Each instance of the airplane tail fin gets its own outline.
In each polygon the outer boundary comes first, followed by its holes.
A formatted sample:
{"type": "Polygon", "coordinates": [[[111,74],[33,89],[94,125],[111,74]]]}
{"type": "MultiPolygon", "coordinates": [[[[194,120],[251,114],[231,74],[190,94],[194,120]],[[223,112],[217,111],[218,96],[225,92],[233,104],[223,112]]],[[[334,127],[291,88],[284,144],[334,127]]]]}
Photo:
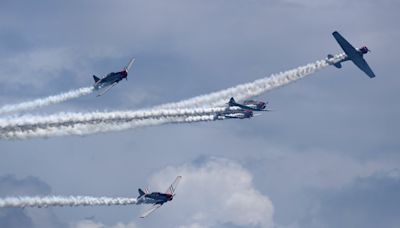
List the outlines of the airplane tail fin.
{"type": "Polygon", "coordinates": [[[141,189],[139,187],[138,191],[139,193],[139,197],[143,196],[144,194],[145,196],[145,192],[141,189]]]}
{"type": "Polygon", "coordinates": [[[228,103],[229,106],[234,106],[236,103],[235,99],[232,97],[231,97],[228,103]]]}
{"type": "Polygon", "coordinates": [[[132,58],[128,64],[124,69],[127,73],[132,66],[135,60],[135,58],[132,58]]]}
{"type": "MultiPolygon", "coordinates": [[[[331,64],[332,65],[336,66],[335,67],[340,69],[341,67],[342,69],[342,66],[340,62],[335,63],[335,62],[332,61],[331,64]]],[[[328,53],[327,58],[328,61],[334,58],[335,57],[331,54],[329,54],[328,53]]]]}
{"type": "Polygon", "coordinates": [[[99,78],[94,75],[93,74],[93,78],[96,84],[99,80],[101,79],[99,78]]]}

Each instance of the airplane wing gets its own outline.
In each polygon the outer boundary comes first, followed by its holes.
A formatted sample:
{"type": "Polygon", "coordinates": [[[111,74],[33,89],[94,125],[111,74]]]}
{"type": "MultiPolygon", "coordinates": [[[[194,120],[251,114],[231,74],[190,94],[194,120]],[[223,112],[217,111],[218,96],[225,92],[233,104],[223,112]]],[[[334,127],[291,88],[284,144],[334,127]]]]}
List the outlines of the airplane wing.
{"type": "Polygon", "coordinates": [[[177,186],[180,181],[182,177],[183,176],[177,176],[173,183],[170,186],[166,191],[165,193],[168,194],[174,194],[175,191],[177,186]]]}
{"type": "Polygon", "coordinates": [[[356,49],[338,32],[336,31],[332,33],[332,34],[341,47],[344,51],[350,58],[355,55],[358,54],[356,49]]]}
{"type": "Polygon", "coordinates": [[[367,62],[361,57],[357,58],[355,58],[351,59],[355,65],[365,73],[371,78],[374,78],[375,76],[374,72],[372,70],[369,66],[367,62]]]}
{"type": "Polygon", "coordinates": [[[163,205],[161,204],[153,204],[150,209],[144,212],[140,217],[140,218],[144,218],[146,217],[157,209],[163,205]]]}
{"type": "Polygon", "coordinates": [[[223,115],[224,118],[229,119],[244,119],[247,118],[242,115],[238,115],[226,114],[228,115],[223,115]]]}
{"type": "Polygon", "coordinates": [[[113,87],[118,83],[116,82],[114,83],[107,88],[101,93],[96,96],[98,97],[104,95],[106,93],[113,87]]]}
{"type": "Polygon", "coordinates": [[[128,73],[129,70],[132,66],[135,60],[135,58],[132,58],[128,64],[125,68],[125,69],[128,73]]]}
{"type": "Polygon", "coordinates": [[[268,109],[260,109],[249,107],[245,108],[243,108],[243,109],[251,111],[261,112],[265,111],[264,112],[272,111],[268,109]]]}
{"type": "Polygon", "coordinates": [[[239,117],[233,116],[224,115],[223,117],[227,119],[241,119],[239,117]]]}

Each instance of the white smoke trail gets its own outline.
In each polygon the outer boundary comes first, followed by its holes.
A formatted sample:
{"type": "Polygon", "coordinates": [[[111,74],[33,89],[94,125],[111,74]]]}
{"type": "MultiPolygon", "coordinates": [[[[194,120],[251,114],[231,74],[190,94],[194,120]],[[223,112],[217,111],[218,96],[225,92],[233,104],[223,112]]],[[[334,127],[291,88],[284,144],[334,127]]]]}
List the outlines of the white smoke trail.
{"type": "Polygon", "coordinates": [[[60,206],[72,206],[70,207],[79,206],[100,206],[123,205],[131,205],[136,204],[137,201],[136,198],[125,198],[117,197],[119,198],[105,197],[101,197],[79,196],[72,196],[64,197],[60,196],[32,197],[22,196],[20,197],[9,197],[0,199],[0,208],[11,207],[17,207],[21,208],[28,207],[37,207],[60,206]]]}
{"type": "Polygon", "coordinates": [[[208,108],[174,109],[176,110],[169,109],[138,111],[124,111],[102,112],[80,113],[61,113],[45,116],[32,116],[28,115],[19,117],[7,117],[0,120],[0,131],[6,129],[11,130],[14,128],[22,129],[26,127],[30,128],[35,127],[45,127],[51,125],[60,125],[97,122],[116,121],[118,120],[123,121],[128,121],[136,119],[159,118],[163,117],[186,116],[212,114],[223,111],[227,108],[224,107],[217,107],[213,108],[208,108]]]}
{"type": "MultiPolygon", "coordinates": [[[[326,60],[321,60],[316,62],[268,77],[217,92],[192,98],[175,103],[171,103],[159,106],[149,110],[103,113],[97,112],[84,114],[82,113],[64,113],[48,116],[29,116],[17,118],[10,118],[0,119],[0,138],[11,139],[20,139],[36,137],[46,137],[66,135],[83,135],[111,131],[116,131],[140,127],[171,123],[180,123],[217,120],[214,116],[215,113],[223,110],[225,108],[216,106],[225,104],[230,96],[234,97],[238,100],[241,100],[252,97],[302,78],[326,67],[330,65],[326,60]],[[204,106],[213,107],[215,108],[204,108],[204,106]],[[202,107],[197,109],[192,107],[202,107]],[[190,107],[193,109],[186,109],[190,107]]],[[[346,57],[345,54],[337,54],[330,62],[340,61],[346,57]]]]}
{"type": "Polygon", "coordinates": [[[93,87],[86,87],[74,90],[73,90],[63,93],[56,95],[51,96],[44,98],[34,99],[36,100],[24,102],[17,104],[6,105],[2,107],[0,107],[0,114],[8,113],[11,112],[15,112],[34,109],[53,104],[60,103],[64,101],[80,97],[81,96],[89,94],[93,92],[93,87]]]}
{"type": "MultiPolygon", "coordinates": [[[[259,95],[275,88],[283,86],[312,74],[332,64],[324,60],[321,60],[290,70],[259,79],[252,82],[239,85],[223,90],[204,95],[197,96],[189,99],[178,102],[165,104],[155,107],[155,109],[171,109],[193,107],[206,107],[220,106],[227,102],[230,97],[234,97],[235,99],[240,101],[259,95]]],[[[347,56],[343,53],[335,55],[330,61],[335,62],[342,60],[347,56]]]]}
{"type": "Polygon", "coordinates": [[[116,120],[107,122],[93,123],[82,123],[71,125],[67,125],[65,126],[61,125],[57,125],[50,127],[39,128],[25,129],[18,129],[11,131],[0,131],[0,139],[24,139],[42,137],[66,136],[67,135],[85,135],[98,133],[105,132],[115,131],[119,131],[143,127],[152,126],[171,123],[189,123],[207,121],[211,121],[218,120],[212,115],[201,115],[203,116],[193,115],[195,116],[187,115],[189,116],[166,117],[145,119],[133,120],[116,120]]]}

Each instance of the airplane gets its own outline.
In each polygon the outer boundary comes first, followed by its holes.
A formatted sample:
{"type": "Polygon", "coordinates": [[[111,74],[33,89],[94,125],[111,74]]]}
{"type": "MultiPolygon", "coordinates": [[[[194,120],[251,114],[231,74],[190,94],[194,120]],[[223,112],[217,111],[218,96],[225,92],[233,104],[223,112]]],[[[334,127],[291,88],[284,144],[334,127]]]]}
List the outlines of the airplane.
{"type": "Polygon", "coordinates": [[[241,104],[237,103],[233,97],[231,97],[228,103],[229,107],[238,107],[244,110],[259,111],[271,111],[269,110],[265,110],[267,102],[258,101],[252,100],[246,100],[241,104]]]}
{"type": "Polygon", "coordinates": [[[223,118],[232,119],[239,119],[252,118],[254,115],[252,110],[240,109],[228,109],[226,110],[221,112],[217,112],[214,116],[214,118],[215,120],[220,119],[225,119],[223,118]]]}
{"type": "Polygon", "coordinates": [[[343,50],[345,52],[346,56],[343,60],[337,61],[334,60],[333,55],[329,54],[327,57],[327,62],[332,65],[333,65],[337,68],[341,68],[342,64],[340,63],[350,60],[361,70],[371,78],[374,78],[375,76],[374,72],[371,69],[366,61],[364,60],[363,55],[371,51],[365,46],[355,49],[339,32],[335,31],[332,34],[343,50]]]}
{"type": "Polygon", "coordinates": [[[112,72],[106,75],[106,76],[102,78],[96,77],[98,76],[93,75],[93,78],[95,82],[93,86],[95,90],[98,90],[107,87],[103,92],[97,95],[97,96],[101,96],[107,92],[118,83],[123,79],[127,79],[129,69],[131,68],[135,60],[133,57],[128,64],[122,71],[118,72],[112,72]]]}
{"type": "Polygon", "coordinates": [[[156,192],[152,192],[150,193],[146,187],[145,191],[141,190],[143,189],[138,188],[139,195],[137,198],[137,203],[135,204],[152,204],[151,208],[149,209],[140,216],[140,218],[144,218],[153,212],[160,207],[165,203],[172,200],[175,195],[175,191],[178,184],[182,177],[181,176],[177,176],[173,183],[170,186],[165,193],[156,192]]]}

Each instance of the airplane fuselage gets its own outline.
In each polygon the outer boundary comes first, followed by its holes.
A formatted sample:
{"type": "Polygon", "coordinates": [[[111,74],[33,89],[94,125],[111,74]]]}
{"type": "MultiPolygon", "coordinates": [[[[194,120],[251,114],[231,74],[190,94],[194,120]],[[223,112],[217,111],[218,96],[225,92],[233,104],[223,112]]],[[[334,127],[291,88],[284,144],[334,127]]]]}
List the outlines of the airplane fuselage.
{"type": "Polygon", "coordinates": [[[264,111],[264,110],[266,107],[266,102],[251,100],[246,100],[241,104],[236,102],[232,96],[228,103],[229,107],[238,107],[244,110],[259,111],[264,111]]]}
{"type": "Polygon", "coordinates": [[[99,89],[104,87],[109,86],[122,80],[127,78],[128,73],[124,70],[125,71],[116,72],[112,72],[110,73],[106,76],[102,78],[94,84],[95,89],[99,89]]]}
{"type": "Polygon", "coordinates": [[[245,101],[244,101],[243,105],[237,104],[237,106],[242,108],[245,109],[256,111],[261,111],[265,109],[266,107],[266,103],[261,101],[247,100],[245,101]]]}
{"type": "Polygon", "coordinates": [[[153,192],[141,196],[137,198],[137,204],[164,204],[164,203],[172,200],[173,199],[173,195],[164,193],[157,192],[153,192]]]}
{"type": "MultiPolygon", "coordinates": [[[[369,52],[369,50],[366,46],[362,46],[364,47],[358,48],[356,49],[357,53],[359,56],[360,57],[362,58],[364,55],[365,54],[369,52]]],[[[350,56],[345,55],[347,56],[342,60],[337,63],[340,63],[351,60],[349,57],[350,56]]]]}
{"type": "Polygon", "coordinates": [[[253,117],[253,111],[245,109],[241,109],[237,110],[227,109],[227,110],[217,113],[214,118],[217,119],[223,118],[236,119],[242,119],[249,118],[253,117]]]}

